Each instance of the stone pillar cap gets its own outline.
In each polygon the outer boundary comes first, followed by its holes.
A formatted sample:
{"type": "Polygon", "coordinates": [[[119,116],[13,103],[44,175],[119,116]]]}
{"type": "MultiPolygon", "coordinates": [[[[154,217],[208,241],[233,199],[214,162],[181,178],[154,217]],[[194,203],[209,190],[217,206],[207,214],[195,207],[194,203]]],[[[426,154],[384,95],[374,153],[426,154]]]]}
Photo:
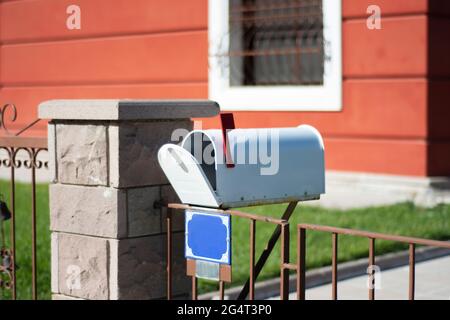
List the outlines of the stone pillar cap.
{"type": "Polygon", "coordinates": [[[39,106],[38,117],[42,119],[71,120],[144,120],[167,119],[179,119],[216,116],[220,112],[220,108],[217,102],[206,100],[145,100],[119,99],[99,100],[92,99],[76,100],[51,100],[43,102],[39,106]]]}

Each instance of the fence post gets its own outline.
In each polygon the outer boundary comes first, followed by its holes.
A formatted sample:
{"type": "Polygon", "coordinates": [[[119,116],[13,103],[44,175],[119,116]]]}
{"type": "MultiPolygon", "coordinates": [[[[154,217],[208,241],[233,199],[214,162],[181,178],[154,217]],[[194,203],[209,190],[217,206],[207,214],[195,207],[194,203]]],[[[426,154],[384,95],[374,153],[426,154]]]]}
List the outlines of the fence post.
{"type": "Polygon", "coordinates": [[[281,261],[280,288],[280,300],[289,300],[289,269],[285,266],[289,264],[290,254],[290,244],[289,239],[290,235],[289,230],[289,223],[285,223],[281,225],[282,230],[281,237],[281,261]]]}
{"type": "MultiPolygon", "coordinates": [[[[170,141],[173,133],[178,142],[180,135],[193,128],[190,118],[214,116],[219,112],[218,104],[208,101],[145,101],[123,100],[55,100],[42,103],[39,108],[39,118],[49,119],[49,157],[53,180],[50,186],[50,209],[52,240],[52,289],[53,299],[157,299],[166,297],[166,241],[165,210],[154,207],[154,201],[177,201],[176,196],[158,165],[156,155],[160,146],[170,141]]],[[[188,297],[190,285],[182,252],[184,235],[183,215],[178,214],[173,216],[173,262],[171,267],[174,286],[171,294],[175,297],[188,297]]]]}
{"type": "Polygon", "coordinates": [[[307,230],[298,225],[297,234],[297,300],[305,300],[305,296],[306,286],[305,282],[306,274],[306,231],[307,230]]]}

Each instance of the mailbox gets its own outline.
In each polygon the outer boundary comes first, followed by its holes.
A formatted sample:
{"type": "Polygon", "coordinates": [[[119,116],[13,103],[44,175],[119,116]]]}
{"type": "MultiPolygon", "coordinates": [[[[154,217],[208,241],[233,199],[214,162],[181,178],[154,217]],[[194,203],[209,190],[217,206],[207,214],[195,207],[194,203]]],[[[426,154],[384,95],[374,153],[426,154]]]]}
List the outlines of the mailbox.
{"type": "Polygon", "coordinates": [[[319,199],[321,194],[325,193],[324,156],[324,147],[322,137],[316,129],[307,124],[291,128],[249,129],[233,129],[224,134],[222,130],[194,130],[185,137],[180,145],[170,144],[163,145],[158,152],[158,161],[165,174],[183,203],[193,205],[217,208],[228,208],[295,201],[302,201],[319,199]]]}

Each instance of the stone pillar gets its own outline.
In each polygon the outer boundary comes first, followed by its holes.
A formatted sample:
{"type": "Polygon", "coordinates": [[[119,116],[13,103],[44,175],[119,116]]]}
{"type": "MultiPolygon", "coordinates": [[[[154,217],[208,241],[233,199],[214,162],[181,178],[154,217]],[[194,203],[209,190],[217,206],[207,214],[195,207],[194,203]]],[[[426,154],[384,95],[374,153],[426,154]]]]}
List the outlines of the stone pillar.
{"type": "MultiPolygon", "coordinates": [[[[49,152],[49,164],[52,175],[50,190],[50,206],[52,241],[51,245],[52,265],[52,291],[54,299],[160,299],[166,296],[166,258],[165,209],[154,209],[154,201],[176,201],[177,197],[157,163],[157,151],[162,144],[170,142],[174,129],[192,130],[191,118],[215,116],[219,111],[218,105],[210,101],[145,101],[123,100],[55,100],[42,103],[39,107],[39,118],[52,120],[48,124],[49,152]]],[[[183,247],[184,232],[183,215],[174,215],[173,297],[188,297],[190,290],[189,280],[186,275],[183,247]]]]}

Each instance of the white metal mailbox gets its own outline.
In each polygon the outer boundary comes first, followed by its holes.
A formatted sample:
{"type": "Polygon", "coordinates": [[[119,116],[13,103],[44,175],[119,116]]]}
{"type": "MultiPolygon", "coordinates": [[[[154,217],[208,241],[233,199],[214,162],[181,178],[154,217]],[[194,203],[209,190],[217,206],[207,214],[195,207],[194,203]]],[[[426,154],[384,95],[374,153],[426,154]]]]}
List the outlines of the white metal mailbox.
{"type": "Polygon", "coordinates": [[[229,131],[225,140],[222,130],[194,130],[185,137],[180,145],[168,144],[161,147],[158,153],[158,160],[160,165],[182,202],[186,204],[219,208],[241,207],[254,205],[319,199],[321,194],[325,193],[324,158],[324,147],[322,137],[316,129],[307,124],[292,128],[248,129],[234,129],[229,131]],[[231,159],[232,165],[225,159],[231,159]],[[224,149],[224,139],[226,144],[224,149]]]}

